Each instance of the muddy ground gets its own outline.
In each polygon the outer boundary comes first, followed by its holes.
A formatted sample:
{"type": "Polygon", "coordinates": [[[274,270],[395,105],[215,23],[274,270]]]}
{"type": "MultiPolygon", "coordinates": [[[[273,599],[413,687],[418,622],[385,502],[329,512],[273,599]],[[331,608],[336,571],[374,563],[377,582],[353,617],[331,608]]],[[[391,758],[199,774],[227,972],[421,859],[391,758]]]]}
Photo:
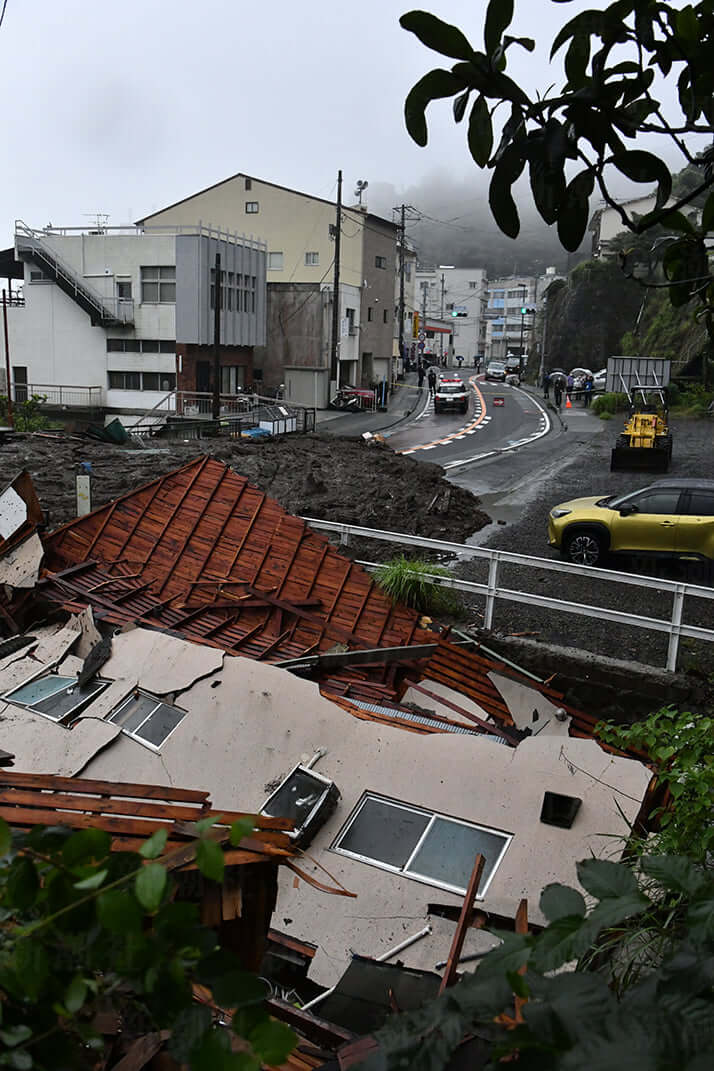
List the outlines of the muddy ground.
{"type": "MultiPolygon", "coordinates": [[[[235,443],[222,440],[151,447],[115,446],[69,436],[47,437],[31,434],[19,435],[0,448],[0,477],[3,485],[24,467],[30,471],[51,530],[75,517],[75,477],[83,461],[92,464],[92,505],[96,508],[154,478],[190,462],[199,454],[207,453],[223,461],[275,499],[290,513],[461,542],[490,522],[473,493],[448,483],[440,466],[397,455],[386,446],[357,439],[314,435],[290,437],[264,443],[235,443]]],[[[370,548],[363,543],[351,550],[365,555],[379,547],[379,558],[393,545],[381,543],[370,548]]]]}

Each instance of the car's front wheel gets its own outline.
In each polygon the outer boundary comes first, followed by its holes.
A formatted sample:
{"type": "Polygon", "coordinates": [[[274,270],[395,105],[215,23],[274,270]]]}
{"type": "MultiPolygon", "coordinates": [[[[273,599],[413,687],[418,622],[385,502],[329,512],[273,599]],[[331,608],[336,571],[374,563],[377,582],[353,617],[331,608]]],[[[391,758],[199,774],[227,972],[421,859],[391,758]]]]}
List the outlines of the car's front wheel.
{"type": "Polygon", "coordinates": [[[606,549],[603,538],[595,531],[582,529],[566,534],[563,540],[563,555],[574,564],[592,566],[601,564],[604,558],[606,549]]]}

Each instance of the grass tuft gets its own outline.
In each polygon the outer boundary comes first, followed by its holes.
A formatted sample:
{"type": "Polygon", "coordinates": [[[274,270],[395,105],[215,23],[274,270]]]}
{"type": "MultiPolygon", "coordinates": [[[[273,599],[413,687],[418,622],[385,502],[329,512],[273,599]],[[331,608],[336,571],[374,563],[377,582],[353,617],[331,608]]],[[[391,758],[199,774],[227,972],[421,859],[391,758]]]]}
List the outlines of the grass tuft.
{"type": "Polygon", "coordinates": [[[383,589],[394,601],[415,609],[423,613],[438,614],[446,613],[457,616],[463,612],[462,601],[454,590],[436,585],[427,577],[432,576],[450,577],[450,572],[445,567],[419,559],[409,559],[402,555],[381,566],[376,572],[376,579],[383,589]]]}

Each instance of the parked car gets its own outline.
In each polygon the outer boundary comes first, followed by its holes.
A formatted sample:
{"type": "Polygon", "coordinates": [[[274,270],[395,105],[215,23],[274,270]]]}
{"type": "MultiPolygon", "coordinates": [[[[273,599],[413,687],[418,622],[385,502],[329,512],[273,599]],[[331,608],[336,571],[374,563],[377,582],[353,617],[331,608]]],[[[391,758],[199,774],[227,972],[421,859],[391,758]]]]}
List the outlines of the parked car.
{"type": "Polygon", "coordinates": [[[696,559],[714,564],[714,480],[684,479],[662,479],[640,490],[622,495],[579,498],[559,504],[551,509],[548,522],[548,537],[550,546],[558,549],[565,558],[574,563],[593,566],[601,563],[607,554],[636,554],[656,557],[696,559]]]}
{"type": "Polygon", "coordinates": [[[607,370],[608,369],[604,368],[594,374],[593,381],[593,393],[601,393],[606,390],[607,370]]]}
{"type": "Polygon", "coordinates": [[[507,373],[512,373],[520,376],[521,366],[521,357],[510,354],[506,357],[505,365],[507,373]]]}
{"type": "Polygon", "coordinates": [[[464,383],[459,377],[451,375],[442,375],[437,382],[434,401],[434,410],[438,414],[451,408],[466,414],[468,407],[468,389],[464,383]]]}
{"type": "Polygon", "coordinates": [[[487,366],[485,376],[486,381],[492,380],[496,381],[505,382],[506,370],[505,364],[501,362],[491,361],[487,366]]]}

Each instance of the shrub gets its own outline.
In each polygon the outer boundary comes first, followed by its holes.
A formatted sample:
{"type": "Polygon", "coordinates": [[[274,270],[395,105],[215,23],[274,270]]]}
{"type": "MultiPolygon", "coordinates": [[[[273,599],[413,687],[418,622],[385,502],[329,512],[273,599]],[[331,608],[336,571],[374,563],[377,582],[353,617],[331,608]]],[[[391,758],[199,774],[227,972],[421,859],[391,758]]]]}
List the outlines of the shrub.
{"type": "Polygon", "coordinates": [[[451,589],[435,585],[430,578],[434,576],[450,577],[450,571],[444,567],[419,559],[409,559],[402,555],[380,566],[376,573],[376,579],[384,590],[394,601],[426,613],[458,615],[462,609],[462,604],[458,595],[451,589]]]}
{"type": "Polygon", "coordinates": [[[626,409],[628,404],[626,395],[621,393],[614,393],[610,392],[599,395],[595,398],[592,404],[593,412],[597,415],[602,417],[603,413],[613,414],[618,411],[626,409]]]}
{"type": "MultiPolygon", "coordinates": [[[[16,431],[26,432],[49,429],[50,425],[46,417],[41,414],[40,406],[46,400],[46,396],[34,394],[25,401],[13,404],[13,423],[16,431]]],[[[7,422],[8,418],[8,397],[0,395],[0,421],[7,422]]]]}

